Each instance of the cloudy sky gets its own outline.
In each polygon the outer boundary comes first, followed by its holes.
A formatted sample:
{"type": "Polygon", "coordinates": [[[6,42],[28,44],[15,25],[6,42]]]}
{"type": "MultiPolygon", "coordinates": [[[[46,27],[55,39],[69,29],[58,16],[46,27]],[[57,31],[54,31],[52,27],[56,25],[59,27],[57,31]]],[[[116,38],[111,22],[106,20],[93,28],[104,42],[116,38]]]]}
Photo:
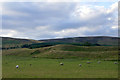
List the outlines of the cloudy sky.
{"type": "Polygon", "coordinates": [[[22,38],[37,39],[35,40],[43,39],[60,38],[67,37],[71,37],[90,36],[118,36],[118,9],[118,3],[116,2],[7,2],[2,4],[2,30],[0,30],[0,36],[9,37],[22,38]]]}

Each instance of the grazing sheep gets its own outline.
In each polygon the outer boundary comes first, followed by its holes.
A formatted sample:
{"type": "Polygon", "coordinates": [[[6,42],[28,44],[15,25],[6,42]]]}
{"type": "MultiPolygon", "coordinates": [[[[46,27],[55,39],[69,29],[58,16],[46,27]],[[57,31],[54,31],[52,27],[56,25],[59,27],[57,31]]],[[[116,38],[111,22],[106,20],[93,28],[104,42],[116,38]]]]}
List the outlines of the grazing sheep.
{"type": "Polygon", "coordinates": [[[19,68],[19,65],[16,65],[16,68],[19,68]]]}
{"type": "Polygon", "coordinates": [[[90,64],[92,62],[88,61],[87,60],[87,64],[90,64]]]}
{"type": "Polygon", "coordinates": [[[60,63],[60,65],[65,65],[62,63],[60,63]]]}
{"type": "Polygon", "coordinates": [[[79,64],[80,68],[82,65],[83,64],[79,64]]]}
{"type": "Polygon", "coordinates": [[[102,61],[98,61],[98,64],[102,63],[100,62],[102,61]]]}
{"type": "Polygon", "coordinates": [[[114,62],[114,64],[119,64],[116,62],[114,62]]]}

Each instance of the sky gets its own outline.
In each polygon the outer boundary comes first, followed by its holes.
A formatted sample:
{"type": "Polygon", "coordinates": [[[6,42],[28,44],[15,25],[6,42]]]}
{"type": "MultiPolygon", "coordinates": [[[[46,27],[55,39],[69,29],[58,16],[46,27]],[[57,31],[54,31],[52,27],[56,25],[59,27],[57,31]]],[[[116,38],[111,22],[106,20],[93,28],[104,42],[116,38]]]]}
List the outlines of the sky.
{"type": "Polygon", "coordinates": [[[70,37],[97,36],[118,36],[118,2],[6,2],[2,4],[2,29],[0,29],[0,36],[7,37],[21,38],[32,39],[40,40],[43,39],[64,38],[70,37]]]}

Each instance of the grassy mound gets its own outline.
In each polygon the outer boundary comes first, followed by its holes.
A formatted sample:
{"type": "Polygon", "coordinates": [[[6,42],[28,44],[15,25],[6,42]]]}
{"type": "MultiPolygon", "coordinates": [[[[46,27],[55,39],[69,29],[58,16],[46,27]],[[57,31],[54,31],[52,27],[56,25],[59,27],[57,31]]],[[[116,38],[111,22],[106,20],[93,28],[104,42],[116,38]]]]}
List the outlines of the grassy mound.
{"type": "Polygon", "coordinates": [[[105,46],[107,47],[103,46],[83,46],[67,45],[57,45],[53,46],[40,48],[31,49],[23,48],[17,49],[3,50],[3,55],[12,55],[17,56],[32,57],[37,56],[39,59],[39,57],[42,58],[51,58],[56,59],[71,58],[77,58],[86,59],[84,58],[89,59],[104,59],[113,60],[117,60],[118,58],[118,48],[114,46],[105,46]]]}

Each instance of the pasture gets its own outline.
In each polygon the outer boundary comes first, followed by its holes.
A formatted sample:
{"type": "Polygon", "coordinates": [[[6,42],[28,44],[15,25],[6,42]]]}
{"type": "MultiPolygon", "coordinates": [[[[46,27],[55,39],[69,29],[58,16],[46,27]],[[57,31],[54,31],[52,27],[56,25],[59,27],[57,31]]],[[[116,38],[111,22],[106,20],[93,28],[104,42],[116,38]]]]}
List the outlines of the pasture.
{"type": "Polygon", "coordinates": [[[81,58],[75,59],[55,59],[39,58],[24,57],[14,56],[3,56],[3,66],[2,64],[3,70],[3,78],[117,78],[118,76],[118,64],[114,64],[115,61],[107,61],[101,60],[101,62],[99,65],[97,58],[96,60],[80,59],[81,58]],[[20,68],[16,69],[15,65],[19,65],[19,67],[20,68]],[[62,65],[61,67],[60,62],[64,63],[63,67],[62,65]],[[89,64],[85,63],[88,61],[92,62],[89,64]],[[79,64],[83,64],[82,65],[80,68],[79,64]],[[31,63],[31,67],[30,65],[31,63]]]}
{"type": "Polygon", "coordinates": [[[15,49],[3,50],[3,58],[2,63],[3,61],[2,70],[3,70],[2,73],[3,78],[117,78],[118,76],[118,64],[115,64],[116,61],[117,63],[118,57],[118,48],[114,46],[84,46],[66,45],[54,45],[56,46],[45,47],[32,49],[24,48],[15,49]],[[19,68],[17,69],[16,70],[16,65],[19,65],[19,68]],[[87,63],[88,61],[92,63],[88,64],[87,63]],[[65,65],[60,65],[60,63],[62,63],[65,65]],[[102,63],[97,63],[100,61],[102,63]],[[83,65],[81,66],[81,68],[79,64],[83,65]]]}

